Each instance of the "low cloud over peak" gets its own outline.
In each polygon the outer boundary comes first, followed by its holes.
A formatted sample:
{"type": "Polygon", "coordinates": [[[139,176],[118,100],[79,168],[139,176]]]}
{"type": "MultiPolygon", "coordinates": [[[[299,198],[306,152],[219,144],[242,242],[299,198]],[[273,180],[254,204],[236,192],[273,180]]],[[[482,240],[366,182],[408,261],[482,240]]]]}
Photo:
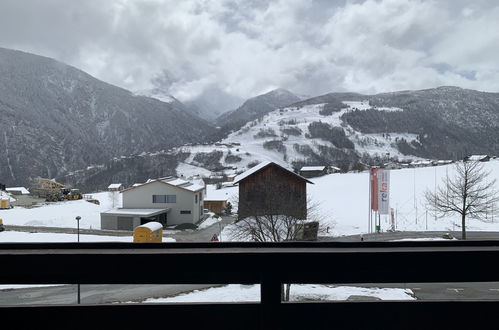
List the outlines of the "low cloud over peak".
{"type": "Polygon", "coordinates": [[[257,1],[227,0],[216,1],[130,0],[42,1],[30,0],[3,0],[0,7],[0,47],[13,48],[51,57],[75,66],[105,81],[132,90],[158,88],[184,101],[195,99],[212,88],[242,98],[247,98],[280,86],[300,94],[315,95],[331,91],[351,91],[367,93],[426,88],[442,85],[453,85],[487,91],[499,91],[499,71],[496,58],[499,53],[499,5],[497,1],[415,0],[320,1],[304,0],[257,1]]]}

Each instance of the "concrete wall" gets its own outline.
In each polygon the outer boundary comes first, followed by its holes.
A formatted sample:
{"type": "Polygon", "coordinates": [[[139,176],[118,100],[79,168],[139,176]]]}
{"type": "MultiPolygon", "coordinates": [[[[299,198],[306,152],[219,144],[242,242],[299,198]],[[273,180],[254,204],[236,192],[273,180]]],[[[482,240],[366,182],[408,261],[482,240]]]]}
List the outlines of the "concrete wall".
{"type": "Polygon", "coordinates": [[[195,223],[199,221],[202,215],[203,202],[199,198],[200,192],[195,193],[181,188],[158,182],[155,182],[123,192],[123,208],[163,209],[168,208],[172,209],[168,213],[167,225],[174,225],[184,223],[195,223]],[[153,203],[153,195],[176,195],[176,203],[153,203]],[[180,211],[191,211],[191,214],[181,214],[180,211]],[[199,196],[196,204],[195,195],[199,196]]]}
{"type": "Polygon", "coordinates": [[[127,230],[132,231],[136,227],[140,225],[140,217],[124,217],[120,216],[110,215],[101,214],[101,229],[112,230],[127,230]]]}

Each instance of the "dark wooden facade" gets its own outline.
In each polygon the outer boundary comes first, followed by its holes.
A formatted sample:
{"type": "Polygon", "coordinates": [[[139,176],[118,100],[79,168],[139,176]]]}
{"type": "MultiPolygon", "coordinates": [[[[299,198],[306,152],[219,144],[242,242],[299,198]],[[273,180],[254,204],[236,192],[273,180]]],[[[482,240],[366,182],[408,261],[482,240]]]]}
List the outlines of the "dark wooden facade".
{"type": "Polygon", "coordinates": [[[227,200],[211,200],[205,199],[203,203],[204,204],[204,208],[209,210],[219,215],[224,214],[227,206],[227,200]]]}
{"type": "Polygon", "coordinates": [[[270,163],[239,181],[239,194],[238,217],[240,219],[251,216],[266,215],[284,215],[293,216],[299,219],[306,219],[307,215],[307,193],[306,184],[311,182],[300,176],[274,163],[270,163]]]}

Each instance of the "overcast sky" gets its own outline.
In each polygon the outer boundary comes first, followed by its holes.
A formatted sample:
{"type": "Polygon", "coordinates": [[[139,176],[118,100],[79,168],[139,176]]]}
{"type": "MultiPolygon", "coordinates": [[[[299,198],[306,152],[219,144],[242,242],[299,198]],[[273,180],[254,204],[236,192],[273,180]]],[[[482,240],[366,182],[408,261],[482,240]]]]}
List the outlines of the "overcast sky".
{"type": "Polygon", "coordinates": [[[349,91],[370,93],[451,85],[487,91],[499,92],[499,0],[465,0],[369,0],[365,1],[331,0],[283,0],[279,1],[217,0],[208,1],[198,0],[0,0],[0,47],[17,49],[54,58],[77,67],[102,80],[134,91],[150,89],[156,84],[181,100],[193,99],[206,89],[217,88],[244,99],[281,86],[299,94],[316,95],[332,91],[349,91]]]}

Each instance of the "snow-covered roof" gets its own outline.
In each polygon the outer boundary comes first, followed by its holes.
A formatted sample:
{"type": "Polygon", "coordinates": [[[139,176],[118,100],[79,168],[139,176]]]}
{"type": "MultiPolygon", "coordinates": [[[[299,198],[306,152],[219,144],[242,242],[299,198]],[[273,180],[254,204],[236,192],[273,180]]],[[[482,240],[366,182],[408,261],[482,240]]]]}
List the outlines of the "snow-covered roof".
{"type": "Polygon", "coordinates": [[[136,183],[131,186],[133,187],[137,187],[142,185],[144,183],[136,183]]]}
{"type": "Polygon", "coordinates": [[[147,228],[151,230],[151,231],[155,231],[163,228],[162,224],[158,222],[152,221],[147,223],[146,223],[137,227],[137,228],[141,227],[142,228],[147,228]]]}
{"type": "Polygon", "coordinates": [[[164,209],[130,209],[118,208],[116,209],[112,209],[108,211],[104,212],[102,212],[102,214],[115,215],[129,215],[146,216],[144,217],[152,216],[163,213],[167,212],[171,209],[168,208],[164,209]]]}
{"type": "Polygon", "coordinates": [[[304,166],[299,170],[302,171],[322,171],[327,167],[323,166],[304,166]]]}
{"type": "Polygon", "coordinates": [[[203,200],[206,202],[215,202],[224,201],[228,201],[228,197],[225,197],[225,198],[222,196],[215,196],[217,197],[213,197],[211,198],[207,197],[203,200]]]}
{"type": "Polygon", "coordinates": [[[479,161],[484,159],[488,157],[488,155],[472,155],[467,158],[471,161],[479,161]]]}
{"type": "Polygon", "coordinates": [[[27,195],[31,193],[24,187],[7,187],[5,190],[9,192],[20,191],[22,195],[27,195]]]}
{"type": "Polygon", "coordinates": [[[166,178],[153,179],[155,180],[149,179],[146,183],[142,184],[135,184],[130,188],[124,190],[121,192],[125,192],[131,189],[157,182],[158,182],[174,186],[183,189],[193,192],[196,192],[205,189],[205,185],[198,182],[199,183],[193,183],[180,178],[170,177],[164,177],[166,178]]]}
{"type": "Polygon", "coordinates": [[[119,183],[114,183],[116,184],[110,184],[108,187],[108,189],[116,189],[120,188],[123,184],[119,183]]]}
{"type": "Polygon", "coordinates": [[[172,185],[179,186],[181,186],[189,183],[188,181],[178,178],[171,180],[161,180],[172,185]]]}
{"type": "Polygon", "coordinates": [[[285,170],[309,183],[313,184],[314,183],[288,169],[285,168],[273,162],[266,161],[259,164],[240,174],[235,178],[233,183],[235,184],[264,168],[272,164],[273,164],[285,170]]]}

